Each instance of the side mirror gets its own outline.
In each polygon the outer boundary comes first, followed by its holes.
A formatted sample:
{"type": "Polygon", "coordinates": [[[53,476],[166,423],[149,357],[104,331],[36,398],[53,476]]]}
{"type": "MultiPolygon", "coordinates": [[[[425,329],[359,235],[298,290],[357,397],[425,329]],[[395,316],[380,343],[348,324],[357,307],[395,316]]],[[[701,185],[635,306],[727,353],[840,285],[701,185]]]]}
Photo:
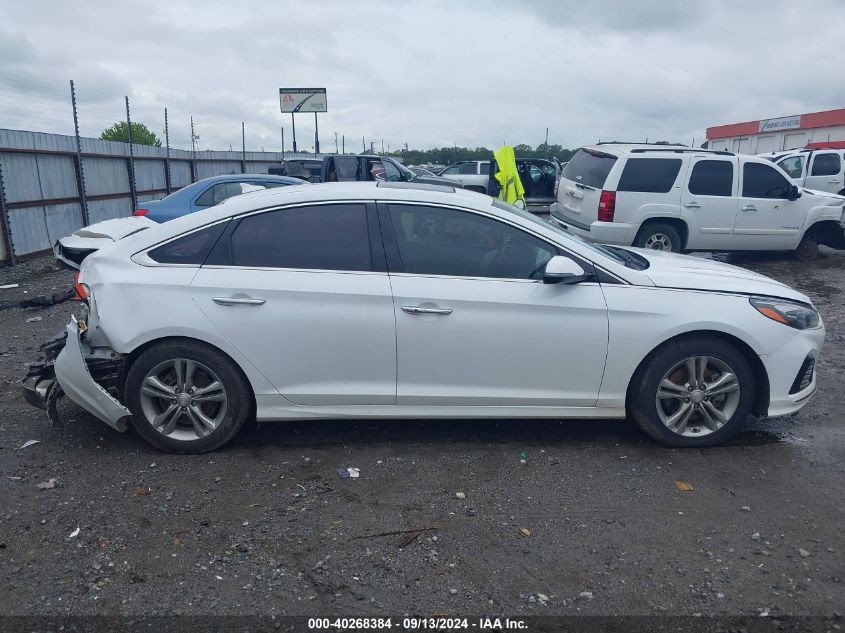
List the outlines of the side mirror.
{"type": "Polygon", "coordinates": [[[787,199],[791,201],[794,201],[801,197],[801,193],[798,187],[794,184],[789,187],[787,199]]]}
{"type": "Polygon", "coordinates": [[[570,258],[562,256],[553,256],[546,265],[543,276],[543,282],[547,284],[563,283],[568,285],[575,284],[585,281],[588,277],[582,267],[570,258]]]}

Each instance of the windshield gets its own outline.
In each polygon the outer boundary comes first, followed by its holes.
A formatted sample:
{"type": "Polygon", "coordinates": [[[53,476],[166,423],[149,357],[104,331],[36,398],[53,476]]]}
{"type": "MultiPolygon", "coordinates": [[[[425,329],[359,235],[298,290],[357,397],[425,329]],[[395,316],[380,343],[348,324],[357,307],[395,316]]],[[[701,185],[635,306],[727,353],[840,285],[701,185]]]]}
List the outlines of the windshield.
{"type": "Polygon", "coordinates": [[[597,189],[602,189],[609,173],[617,161],[617,157],[600,151],[581,148],[571,159],[562,173],[562,178],[597,189]]]}
{"type": "Polygon", "coordinates": [[[589,242],[559,226],[542,220],[532,213],[494,198],[493,205],[497,208],[514,213],[522,218],[542,227],[551,230],[567,239],[629,268],[642,269],[647,267],[647,261],[643,259],[639,262],[640,257],[624,249],[617,249],[589,242]],[[641,263],[645,261],[645,267],[641,263]],[[633,258],[637,259],[637,264],[633,258]]]}

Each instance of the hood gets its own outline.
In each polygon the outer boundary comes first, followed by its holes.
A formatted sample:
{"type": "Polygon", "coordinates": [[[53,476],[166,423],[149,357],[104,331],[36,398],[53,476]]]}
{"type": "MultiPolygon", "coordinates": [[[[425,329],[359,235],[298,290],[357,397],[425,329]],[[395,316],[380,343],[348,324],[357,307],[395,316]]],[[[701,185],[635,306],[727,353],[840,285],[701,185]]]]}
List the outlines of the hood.
{"type": "Polygon", "coordinates": [[[647,249],[629,248],[649,261],[649,267],[642,271],[657,287],[676,288],[720,292],[764,295],[811,303],[805,295],[778,281],[740,267],[703,258],[647,249]]]}
{"type": "Polygon", "coordinates": [[[833,205],[845,203],[845,197],[831,192],[809,189],[801,187],[803,193],[811,195],[818,198],[824,198],[826,204],[833,205]]]}
{"type": "Polygon", "coordinates": [[[108,220],[90,225],[77,230],[72,234],[59,239],[54,247],[54,253],[57,258],[73,268],[78,268],[85,257],[107,245],[111,244],[144,230],[159,226],[159,224],[143,216],[131,216],[108,220]]]}

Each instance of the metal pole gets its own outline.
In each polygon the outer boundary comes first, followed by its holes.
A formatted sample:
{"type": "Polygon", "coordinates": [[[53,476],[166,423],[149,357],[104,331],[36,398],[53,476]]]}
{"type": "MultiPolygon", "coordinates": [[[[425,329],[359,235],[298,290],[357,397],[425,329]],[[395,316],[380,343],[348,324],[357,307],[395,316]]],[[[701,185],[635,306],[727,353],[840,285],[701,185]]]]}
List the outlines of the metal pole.
{"type": "Polygon", "coordinates": [[[125,96],[127,128],[129,148],[129,161],[128,166],[130,190],[133,211],[138,208],[135,178],[134,161],[134,155],[132,138],[129,102],[128,96],[125,96]]]}
{"type": "Polygon", "coordinates": [[[335,142],[335,153],[337,154],[339,153],[338,148],[338,133],[336,132],[334,132],[335,142]]]}
{"type": "Polygon", "coordinates": [[[296,137],[295,130],[295,119],[294,114],[295,113],[291,112],[292,126],[292,137],[293,153],[296,154],[298,150],[297,149],[296,137]]]}
{"type": "Polygon", "coordinates": [[[6,244],[8,248],[10,262],[13,267],[16,266],[16,258],[14,244],[9,222],[5,196],[5,190],[3,178],[2,160],[0,160],[0,220],[2,220],[2,226],[6,244]]]}
{"type": "Polygon", "coordinates": [[[318,123],[318,119],[317,112],[314,112],[315,122],[315,155],[318,155],[320,152],[319,142],[318,123]]]}
{"type": "Polygon", "coordinates": [[[548,133],[549,129],[547,126],[546,130],[545,145],[545,159],[548,159],[548,133]]]}
{"type": "Polygon", "coordinates": [[[281,131],[281,142],[282,160],[284,160],[285,156],[285,144],[284,131],[284,127],[282,126],[280,127],[281,131]]]}
{"type": "Polygon", "coordinates": [[[363,153],[366,153],[367,150],[366,145],[365,138],[363,135],[362,138],[363,153]]]}
{"type": "Polygon", "coordinates": [[[168,196],[172,191],[172,178],[171,174],[170,151],[169,136],[168,113],[167,108],[164,109],[165,123],[166,158],[165,163],[165,173],[166,189],[168,196]]]}
{"type": "Polygon", "coordinates": [[[191,143],[192,149],[191,170],[191,174],[192,182],[197,182],[196,157],[196,140],[194,124],[192,115],[190,119],[191,131],[191,143]]]}
{"type": "Polygon", "coordinates": [[[342,151],[344,155],[345,153],[345,135],[346,134],[342,135],[342,151]]]}
{"type": "Polygon", "coordinates": [[[246,173],[246,160],[245,137],[245,125],[242,121],[242,159],[241,163],[242,173],[246,173]]]}
{"type": "Polygon", "coordinates": [[[70,79],[70,86],[75,133],[76,149],[76,166],[77,183],[79,191],[81,206],[83,225],[87,226],[89,223],[89,217],[87,199],[84,175],[84,170],[81,152],[81,143],[79,131],[77,108],[74,81],[70,79]]]}

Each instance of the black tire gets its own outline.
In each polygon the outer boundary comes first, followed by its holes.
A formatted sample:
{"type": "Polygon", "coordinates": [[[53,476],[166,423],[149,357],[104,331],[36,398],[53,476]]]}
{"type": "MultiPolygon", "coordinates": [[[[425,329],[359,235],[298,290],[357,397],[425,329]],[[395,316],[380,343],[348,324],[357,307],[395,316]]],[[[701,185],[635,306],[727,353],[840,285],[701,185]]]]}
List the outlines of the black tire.
{"type": "Polygon", "coordinates": [[[636,237],[633,245],[642,248],[654,248],[650,243],[653,239],[661,236],[669,241],[669,249],[662,249],[677,253],[681,252],[683,247],[681,238],[679,232],[671,224],[660,222],[653,222],[640,229],[636,237]]]}
{"type": "Polygon", "coordinates": [[[815,260],[819,254],[819,244],[812,238],[805,236],[801,241],[794,253],[797,260],[806,262],[815,260]]]}
{"type": "Polygon", "coordinates": [[[187,339],[175,339],[156,344],[141,353],[132,364],[127,375],[124,388],[124,399],[132,414],[132,426],[147,442],[164,451],[178,453],[202,453],[214,450],[224,445],[235,436],[251,413],[253,396],[249,383],[232,360],[207,344],[187,339]],[[195,361],[211,369],[223,385],[226,397],[226,409],[221,422],[208,435],[188,441],[176,439],[163,435],[146,419],[141,402],[141,385],[148,373],[160,364],[178,358],[195,361]]]}
{"type": "Polygon", "coordinates": [[[718,445],[736,433],[748,417],[754,403],[756,386],[753,373],[747,360],[737,349],[722,339],[702,335],[677,340],[661,347],[646,361],[633,379],[630,392],[632,399],[629,410],[633,418],[646,434],[660,443],[671,447],[697,447],[718,445]],[[728,365],[736,376],[740,387],[739,399],[735,412],[718,430],[701,437],[684,436],[674,432],[662,422],[658,413],[656,399],[658,386],[665,375],[677,364],[692,356],[705,356],[716,359],[728,365]]]}

